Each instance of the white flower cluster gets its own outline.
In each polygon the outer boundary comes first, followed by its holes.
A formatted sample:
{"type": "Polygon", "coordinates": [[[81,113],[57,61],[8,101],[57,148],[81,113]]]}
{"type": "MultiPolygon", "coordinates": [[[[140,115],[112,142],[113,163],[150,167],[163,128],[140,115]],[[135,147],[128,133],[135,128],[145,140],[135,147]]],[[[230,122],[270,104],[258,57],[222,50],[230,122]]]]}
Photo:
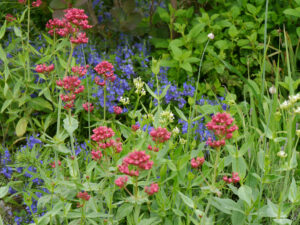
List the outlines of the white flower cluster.
{"type": "Polygon", "coordinates": [[[175,127],[172,131],[172,135],[175,136],[177,136],[178,135],[180,131],[178,127],[175,127]]]}
{"type": "Polygon", "coordinates": [[[187,141],[185,139],[181,138],[180,137],[179,143],[183,145],[186,144],[187,141]]]}
{"type": "Polygon", "coordinates": [[[143,115],[143,119],[145,120],[149,120],[149,121],[153,122],[154,120],[153,114],[149,113],[151,114],[143,115]]]}
{"type": "Polygon", "coordinates": [[[120,101],[123,105],[127,105],[131,102],[130,101],[128,97],[123,97],[121,96],[119,100],[119,103],[120,101]]]}
{"type": "Polygon", "coordinates": [[[133,80],[133,82],[134,84],[136,89],[135,93],[137,94],[141,94],[141,96],[144,96],[146,93],[143,87],[144,86],[144,82],[142,81],[140,77],[136,78],[133,80]]]}
{"type": "Polygon", "coordinates": [[[165,124],[168,123],[172,123],[174,120],[174,114],[172,112],[168,111],[163,111],[162,113],[161,111],[160,118],[160,122],[165,124]]]}
{"type": "MultiPolygon", "coordinates": [[[[285,100],[280,106],[281,109],[287,109],[293,106],[294,104],[295,103],[300,100],[300,93],[297,94],[292,96],[289,96],[289,100],[285,100]]],[[[295,109],[298,110],[300,109],[295,109]]]]}

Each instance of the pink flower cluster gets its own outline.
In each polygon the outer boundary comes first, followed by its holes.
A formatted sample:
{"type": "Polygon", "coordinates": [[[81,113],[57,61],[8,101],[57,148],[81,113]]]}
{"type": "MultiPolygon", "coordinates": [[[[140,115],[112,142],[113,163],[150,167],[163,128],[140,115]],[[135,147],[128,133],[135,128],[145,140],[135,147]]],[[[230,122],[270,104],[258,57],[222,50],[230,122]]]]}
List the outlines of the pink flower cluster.
{"type": "Polygon", "coordinates": [[[136,131],[140,128],[140,125],[139,124],[135,124],[131,126],[131,130],[135,132],[136,131]]]}
{"type": "Polygon", "coordinates": [[[226,144],[225,140],[228,139],[232,138],[232,133],[239,128],[235,125],[231,126],[234,120],[228,113],[224,112],[225,113],[218,113],[212,117],[212,121],[211,121],[206,124],[207,129],[213,131],[218,140],[214,141],[210,138],[209,137],[206,143],[212,147],[216,148],[222,146],[226,144]]]}
{"type": "Polygon", "coordinates": [[[148,170],[152,168],[153,162],[153,161],[148,160],[150,159],[150,155],[148,155],[144,152],[146,151],[136,151],[129,153],[123,160],[122,164],[118,166],[119,171],[130,176],[139,176],[139,170],[148,170]],[[129,169],[129,165],[132,165],[137,167],[137,169],[135,170],[131,170],[129,169]]]}
{"type": "Polygon", "coordinates": [[[85,201],[88,201],[90,199],[90,195],[87,195],[89,194],[85,191],[86,192],[80,192],[77,194],[77,198],[82,199],[85,201]]]}
{"type": "Polygon", "coordinates": [[[94,110],[94,107],[92,103],[86,102],[87,103],[83,103],[83,105],[82,105],[84,109],[88,112],[88,111],[91,112],[94,110]]]}
{"type": "Polygon", "coordinates": [[[45,65],[47,64],[40,64],[36,66],[35,71],[38,73],[49,73],[54,70],[54,64],[52,64],[48,66],[45,65]]]}
{"type": "Polygon", "coordinates": [[[49,29],[48,33],[51,35],[57,34],[58,35],[64,37],[71,35],[70,41],[75,44],[87,43],[88,39],[85,32],[80,32],[80,30],[83,30],[88,29],[92,27],[91,25],[88,25],[88,16],[85,14],[83,9],[70,8],[65,10],[65,14],[63,19],[59,19],[55,18],[48,21],[46,25],[47,29],[49,29]]]}
{"type": "Polygon", "coordinates": [[[237,172],[233,172],[232,174],[232,178],[225,176],[223,177],[223,181],[224,181],[229,184],[233,182],[234,183],[238,183],[240,181],[240,177],[239,177],[237,172]]]}
{"type": "Polygon", "coordinates": [[[153,128],[152,129],[150,133],[150,135],[152,138],[152,139],[154,142],[163,143],[170,139],[171,135],[171,132],[168,132],[166,128],[164,128],[158,127],[157,129],[153,128]]]}
{"type": "Polygon", "coordinates": [[[73,74],[78,76],[80,77],[84,76],[87,72],[87,70],[89,67],[89,65],[85,65],[87,66],[73,66],[72,68],[72,72],[75,73],[73,74]]]}
{"type": "Polygon", "coordinates": [[[123,111],[123,109],[121,107],[117,106],[113,106],[114,113],[117,115],[121,114],[123,111]]]}
{"type": "Polygon", "coordinates": [[[76,98],[76,94],[78,94],[84,91],[84,86],[79,84],[81,84],[81,83],[80,79],[76,76],[67,76],[60,80],[56,81],[56,84],[59,86],[64,88],[66,93],[65,95],[63,94],[60,96],[63,102],[64,101],[66,103],[64,107],[65,109],[69,109],[73,107],[74,107],[74,102],[76,98]]]}
{"type": "Polygon", "coordinates": [[[199,158],[201,157],[196,157],[198,158],[194,158],[191,160],[191,164],[192,168],[196,168],[195,169],[200,167],[201,166],[202,166],[205,161],[205,158],[203,157],[199,158]]]}
{"type": "MultiPolygon", "coordinates": [[[[56,164],[57,163],[54,162],[50,163],[50,166],[53,168],[57,167],[56,166],[56,164]]],[[[58,160],[58,166],[61,166],[61,162],[62,161],[58,160]]]]}
{"type": "Polygon", "coordinates": [[[149,196],[153,195],[153,194],[158,192],[159,188],[158,184],[157,183],[153,183],[149,186],[146,186],[144,190],[145,190],[145,191],[149,196]]]}
{"type": "Polygon", "coordinates": [[[99,126],[101,127],[96,128],[93,130],[93,134],[91,137],[92,140],[98,143],[98,145],[101,149],[105,149],[111,147],[116,151],[114,152],[120,153],[122,150],[122,143],[120,140],[120,138],[115,139],[117,140],[109,139],[112,138],[115,134],[115,132],[110,128],[103,126],[99,126]]]}
{"type": "Polygon", "coordinates": [[[100,160],[102,157],[103,156],[101,151],[100,150],[94,151],[96,150],[92,150],[91,155],[92,153],[92,159],[96,161],[100,160]]]}
{"type": "Polygon", "coordinates": [[[103,61],[98,64],[97,65],[94,69],[99,75],[102,75],[104,80],[102,81],[101,82],[99,77],[96,77],[94,80],[97,85],[101,86],[105,86],[106,82],[106,80],[110,80],[113,83],[116,78],[116,76],[114,74],[114,68],[112,64],[106,61],[103,61]]]}
{"type": "Polygon", "coordinates": [[[147,148],[147,149],[151,151],[158,152],[159,150],[159,148],[154,146],[155,147],[153,147],[149,144],[147,148]]]}
{"type": "Polygon", "coordinates": [[[17,1],[21,4],[26,4],[27,0],[19,0],[17,1]]]}
{"type": "Polygon", "coordinates": [[[121,188],[123,188],[125,185],[126,187],[126,185],[128,181],[128,177],[126,176],[122,176],[124,177],[120,177],[115,180],[115,184],[121,188]]]}
{"type": "Polygon", "coordinates": [[[41,0],[37,0],[33,2],[32,3],[32,7],[39,7],[42,3],[42,1],[41,0]]]}
{"type": "Polygon", "coordinates": [[[13,15],[9,14],[6,14],[5,19],[6,20],[8,21],[6,22],[11,22],[16,20],[16,19],[13,15]]]}

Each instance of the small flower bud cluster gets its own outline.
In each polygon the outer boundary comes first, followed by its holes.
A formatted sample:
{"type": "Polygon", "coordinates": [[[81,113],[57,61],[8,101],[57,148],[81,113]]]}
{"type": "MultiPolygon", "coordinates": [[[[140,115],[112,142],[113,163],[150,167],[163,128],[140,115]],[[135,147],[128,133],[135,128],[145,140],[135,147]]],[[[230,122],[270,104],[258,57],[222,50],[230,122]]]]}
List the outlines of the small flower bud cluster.
{"type": "Polygon", "coordinates": [[[223,181],[224,181],[229,184],[232,183],[238,183],[240,181],[240,177],[239,177],[237,172],[233,172],[232,174],[232,178],[225,176],[223,177],[223,181]]]}
{"type": "Polygon", "coordinates": [[[226,144],[225,140],[228,139],[232,138],[232,133],[239,128],[235,125],[231,126],[234,120],[228,113],[224,112],[225,113],[218,113],[212,117],[212,121],[208,122],[206,125],[207,129],[213,131],[218,140],[216,141],[212,141],[212,139],[208,137],[207,144],[214,148],[221,147],[219,146],[223,146],[226,144]]]}
{"type": "Polygon", "coordinates": [[[150,159],[150,155],[148,155],[144,152],[146,151],[136,151],[129,153],[123,160],[122,164],[118,166],[119,171],[130,176],[139,176],[139,170],[148,170],[152,168],[153,162],[153,161],[148,160],[150,159]],[[137,167],[136,171],[132,169],[132,170],[129,169],[129,165],[132,165],[137,167]]]}
{"type": "Polygon", "coordinates": [[[196,157],[198,158],[194,158],[191,160],[191,164],[192,168],[196,168],[194,169],[201,167],[205,161],[205,158],[203,157],[199,158],[201,157],[196,157]]]}
{"type": "Polygon", "coordinates": [[[92,103],[86,102],[87,103],[83,103],[83,105],[82,105],[84,109],[88,112],[92,112],[94,109],[94,107],[92,103]]]}
{"type": "Polygon", "coordinates": [[[27,1],[28,0],[19,0],[17,1],[21,4],[24,4],[25,5],[27,1]]]}
{"type": "Polygon", "coordinates": [[[52,64],[48,66],[45,65],[47,64],[40,64],[36,66],[35,71],[38,73],[49,73],[54,70],[54,64],[52,64]]]}
{"type": "Polygon", "coordinates": [[[121,114],[123,111],[123,109],[121,107],[117,106],[113,106],[114,113],[117,115],[121,114]]]}
{"type": "Polygon", "coordinates": [[[147,148],[147,149],[151,151],[158,152],[159,150],[159,148],[154,146],[155,147],[153,147],[149,144],[147,148]]]}
{"type": "Polygon", "coordinates": [[[66,93],[67,94],[61,94],[61,99],[66,103],[64,107],[66,109],[71,109],[73,106],[74,108],[74,102],[76,98],[76,94],[78,94],[84,91],[84,86],[79,84],[81,84],[81,83],[80,79],[76,76],[67,76],[60,80],[56,81],[56,84],[59,86],[64,88],[66,93]]]}
{"type": "Polygon", "coordinates": [[[187,142],[186,139],[182,138],[181,138],[180,137],[179,142],[181,145],[187,144],[185,143],[187,142]]]}
{"type": "Polygon", "coordinates": [[[72,71],[74,74],[75,75],[76,75],[80,77],[83,77],[87,72],[88,67],[89,69],[89,65],[85,65],[87,66],[76,66],[72,67],[72,71]]]}
{"type": "Polygon", "coordinates": [[[64,37],[71,35],[70,41],[75,44],[87,43],[88,39],[85,32],[80,32],[78,31],[88,29],[92,27],[91,25],[88,25],[88,19],[87,21],[88,16],[85,14],[83,9],[70,8],[65,10],[65,14],[63,19],[59,19],[55,18],[48,21],[46,25],[47,29],[49,29],[48,33],[51,35],[57,34],[58,35],[64,37]]]}
{"type": "Polygon", "coordinates": [[[160,115],[160,122],[164,124],[171,123],[174,121],[174,114],[172,112],[168,111],[163,111],[160,115]]]}
{"type": "Polygon", "coordinates": [[[130,101],[128,97],[123,97],[121,96],[119,100],[119,103],[120,101],[123,105],[127,105],[131,102],[130,101]]]}
{"type": "Polygon", "coordinates": [[[149,186],[146,186],[144,190],[149,196],[153,195],[153,194],[158,192],[159,188],[158,184],[157,183],[153,183],[149,186]]]}
{"type": "Polygon", "coordinates": [[[96,161],[99,161],[102,157],[103,156],[101,151],[99,150],[95,151],[97,150],[92,150],[91,155],[92,155],[92,159],[96,161]]]}
{"type": "Polygon", "coordinates": [[[110,148],[111,147],[118,153],[120,153],[122,150],[122,142],[120,142],[120,138],[115,139],[117,140],[109,139],[112,138],[115,134],[115,132],[110,128],[104,126],[100,126],[100,127],[94,129],[93,132],[94,133],[91,137],[92,140],[98,143],[98,146],[102,149],[110,148]]]}
{"type": "Polygon", "coordinates": [[[289,96],[289,100],[285,100],[280,106],[280,109],[284,109],[285,110],[291,108],[296,102],[300,100],[300,93],[297,94],[292,96],[289,96]]]}
{"type": "Polygon", "coordinates": [[[98,64],[97,65],[94,69],[99,75],[103,76],[103,78],[104,80],[100,82],[100,78],[98,77],[97,76],[94,80],[97,85],[101,86],[105,86],[106,82],[106,80],[109,80],[113,83],[116,78],[116,76],[114,74],[114,66],[110,63],[106,61],[103,61],[98,64]]]}
{"type": "Polygon", "coordinates": [[[166,130],[168,129],[159,127],[157,129],[153,128],[152,129],[150,133],[150,135],[152,138],[152,139],[154,142],[163,143],[169,140],[171,136],[171,133],[166,130]]]}
{"type": "Polygon", "coordinates": [[[179,128],[177,127],[175,127],[172,131],[173,136],[177,136],[180,132],[179,128]]]}
{"type": "Polygon", "coordinates": [[[139,124],[135,124],[131,126],[131,130],[135,132],[136,131],[140,128],[140,125],[139,124]]]}
{"type": "MultiPolygon", "coordinates": [[[[56,166],[56,164],[57,163],[54,162],[50,163],[50,166],[53,168],[57,167],[56,166]]],[[[58,160],[58,165],[61,166],[61,162],[62,161],[58,160]]]]}
{"type": "Polygon", "coordinates": [[[5,19],[7,22],[12,22],[16,20],[16,18],[14,16],[10,14],[6,14],[5,19]]]}
{"type": "Polygon", "coordinates": [[[143,87],[144,86],[144,82],[142,81],[140,77],[133,79],[133,82],[136,89],[135,93],[137,94],[141,94],[141,96],[144,96],[146,93],[143,87]]]}
{"type": "Polygon", "coordinates": [[[32,3],[32,7],[39,7],[42,3],[42,1],[41,0],[37,0],[33,2],[32,3]]]}
{"type": "Polygon", "coordinates": [[[286,152],[281,150],[281,152],[280,150],[277,154],[278,157],[283,158],[287,157],[287,153],[286,152]]]}
{"type": "Polygon", "coordinates": [[[128,181],[128,177],[126,176],[122,176],[124,177],[120,177],[115,180],[115,184],[121,188],[124,188],[126,185],[128,181]]]}
{"type": "Polygon", "coordinates": [[[86,192],[79,192],[76,197],[85,201],[88,201],[90,199],[90,195],[87,195],[89,194],[85,191],[86,192]]]}

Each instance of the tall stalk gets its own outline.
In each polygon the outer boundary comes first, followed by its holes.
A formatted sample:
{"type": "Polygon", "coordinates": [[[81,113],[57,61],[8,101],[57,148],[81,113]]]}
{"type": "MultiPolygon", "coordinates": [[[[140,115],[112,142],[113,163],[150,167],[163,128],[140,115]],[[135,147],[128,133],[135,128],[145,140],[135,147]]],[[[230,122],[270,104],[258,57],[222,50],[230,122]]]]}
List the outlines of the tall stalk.
{"type": "Polygon", "coordinates": [[[30,30],[30,8],[31,10],[30,5],[30,1],[28,1],[28,6],[27,4],[28,9],[27,16],[28,14],[27,21],[27,52],[26,50],[27,54],[27,82],[30,82],[30,55],[29,51],[30,47],[29,48],[30,42],[29,44],[30,36],[29,34],[30,30]]]}

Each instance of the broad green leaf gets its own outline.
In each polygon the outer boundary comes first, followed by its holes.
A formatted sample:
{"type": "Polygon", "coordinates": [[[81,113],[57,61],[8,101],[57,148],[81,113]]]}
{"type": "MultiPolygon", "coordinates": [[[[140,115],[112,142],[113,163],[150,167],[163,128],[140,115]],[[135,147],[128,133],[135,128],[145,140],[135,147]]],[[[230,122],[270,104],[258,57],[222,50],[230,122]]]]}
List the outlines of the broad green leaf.
{"type": "Polygon", "coordinates": [[[177,216],[184,217],[186,216],[183,212],[178,209],[172,209],[172,210],[177,216]]]}
{"type": "Polygon", "coordinates": [[[237,29],[233,24],[229,29],[228,31],[229,35],[233,38],[237,36],[239,32],[238,31],[237,29]]]}
{"type": "Polygon", "coordinates": [[[241,179],[245,177],[247,168],[247,166],[246,162],[243,157],[239,157],[235,158],[232,158],[232,167],[233,171],[238,172],[239,176],[241,179]]]}
{"type": "Polygon", "coordinates": [[[251,4],[247,4],[247,9],[251,14],[256,15],[257,11],[256,7],[255,6],[251,4]]]}
{"type": "Polygon", "coordinates": [[[2,47],[1,43],[0,45],[0,59],[5,63],[7,63],[7,60],[6,53],[2,47]]]}
{"type": "Polygon", "coordinates": [[[238,195],[240,199],[245,201],[248,205],[249,206],[251,206],[252,202],[251,204],[252,196],[252,189],[248,186],[244,185],[240,187],[238,191],[238,195]]]}
{"type": "Polygon", "coordinates": [[[172,45],[174,46],[170,46],[171,50],[174,55],[174,57],[176,60],[180,60],[183,53],[181,49],[179,47],[172,45]]]}
{"type": "Polygon", "coordinates": [[[126,204],[122,204],[120,207],[119,206],[117,211],[116,218],[118,220],[120,220],[129,215],[133,210],[133,205],[131,204],[124,203],[126,204]]]}
{"type": "Polygon", "coordinates": [[[8,99],[10,100],[6,100],[3,104],[1,109],[1,113],[3,113],[6,108],[11,104],[12,100],[13,99],[8,99]]]}
{"type": "Polygon", "coordinates": [[[6,29],[6,19],[0,30],[0,41],[2,39],[5,33],[6,29]]]}
{"type": "Polygon", "coordinates": [[[237,203],[230,199],[222,199],[217,197],[213,197],[212,200],[212,204],[214,207],[227,214],[231,214],[231,211],[237,211],[239,212],[244,213],[241,209],[239,205],[237,203]]]}
{"type": "Polygon", "coordinates": [[[6,196],[9,190],[9,186],[2,186],[4,187],[0,187],[0,199],[6,196]]]}
{"type": "Polygon", "coordinates": [[[78,120],[77,120],[71,116],[66,116],[68,117],[63,120],[64,124],[64,127],[67,132],[71,135],[72,135],[74,131],[78,128],[79,123],[78,120]]]}
{"type": "Polygon", "coordinates": [[[155,99],[159,99],[157,95],[151,90],[149,86],[145,83],[145,86],[147,90],[155,99]]]}
{"type": "Polygon", "coordinates": [[[161,224],[161,219],[158,217],[152,217],[148,219],[143,219],[137,224],[140,225],[152,225],[161,224]]]}
{"type": "Polygon", "coordinates": [[[281,225],[291,225],[293,221],[289,219],[273,219],[274,222],[281,225]]]}
{"type": "Polygon", "coordinates": [[[18,122],[16,126],[16,135],[19,137],[23,136],[26,132],[28,122],[27,118],[23,117],[24,118],[21,118],[18,122]]]}
{"type": "Polygon", "coordinates": [[[291,16],[300,17],[300,6],[299,8],[293,9],[287,9],[283,11],[285,14],[291,16]]]}
{"type": "Polygon", "coordinates": [[[29,102],[30,108],[31,106],[34,110],[41,111],[45,111],[45,109],[48,113],[49,109],[51,112],[53,109],[51,103],[48,102],[48,101],[41,97],[36,97],[38,98],[32,98],[29,102]]]}
{"type": "Polygon", "coordinates": [[[0,216],[0,225],[4,225],[1,215],[0,216]]]}
{"type": "Polygon", "coordinates": [[[159,98],[160,100],[164,98],[168,90],[171,85],[170,84],[168,85],[164,88],[162,92],[159,96],[159,98]]]}
{"type": "Polygon", "coordinates": [[[18,27],[14,26],[14,33],[15,33],[17,37],[22,37],[22,33],[20,29],[18,27]]]}
{"type": "Polygon", "coordinates": [[[170,22],[170,18],[169,14],[166,9],[159,7],[158,7],[156,11],[159,15],[162,20],[167,23],[170,22]]]}
{"type": "Polygon", "coordinates": [[[189,197],[178,191],[179,194],[184,203],[188,206],[192,208],[196,208],[195,207],[193,200],[189,198],[189,197]]]}
{"type": "Polygon", "coordinates": [[[288,199],[293,203],[295,203],[297,200],[297,186],[294,178],[292,178],[292,182],[289,189],[288,199]]]}
{"type": "Polygon", "coordinates": [[[176,111],[181,119],[187,122],[188,120],[182,111],[175,106],[174,106],[176,111]]]}
{"type": "Polygon", "coordinates": [[[184,61],[180,66],[180,67],[188,72],[192,72],[191,73],[193,72],[192,67],[190,63],[186,61],[184,61]]]}

